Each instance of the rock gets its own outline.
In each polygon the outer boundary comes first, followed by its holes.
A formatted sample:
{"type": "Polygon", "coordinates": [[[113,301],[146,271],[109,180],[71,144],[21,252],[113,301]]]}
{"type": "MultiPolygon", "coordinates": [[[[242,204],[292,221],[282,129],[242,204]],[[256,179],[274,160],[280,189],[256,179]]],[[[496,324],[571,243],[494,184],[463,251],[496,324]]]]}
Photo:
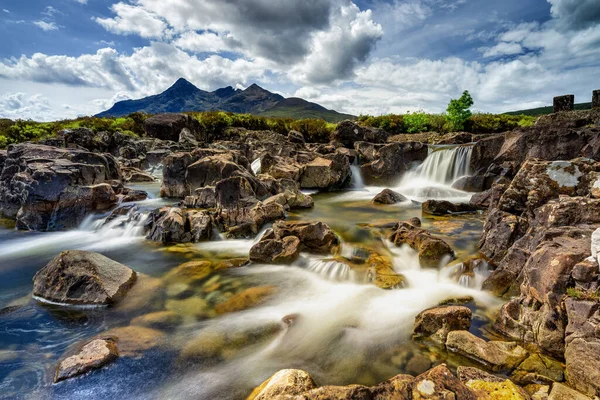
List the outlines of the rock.
{"type": "Polygon", "coordinates": [[[195,190],[195,194],[190,196],[185,196],[184,203],[185,207],[190,208],[215,208],[217,205],[217,196],[214,187],[205,187],[203,188],[199,188],[195,190]]]}
{"type": "Polygon", "coordinates": [[[433,336],[435,340],[445,344],[449,332],[455,330],[468,330],[471,324],[472,313],[469,308],[462,306],[445,306],[441,307],[436,307],[425,310],[418,314],[415,320],[413,332],[413,337],[428,337],[433,336]]]}
{"type": "Polygon", "coordinates": [[[513,342],[493,341],[487,342],[466,331],[457,330],[449,333],[447,337],[446,346],[449,350],[478,362],[494,371],[503,370],[512,370],[528,357],[528,352],[520,346],[513,342]]]}
{"type": "Polygon", "coordinates": [[[138,326],[127,326],[125,327],[113,328],[99,335],[98,338],[103,338],[112,337],[116,338],[117,347],[120,356],[125,357],[139,357],[142,352],[146,351],[158,346],[165,338],[165,334],[163,332],[150,328],[138,326]]]}
{"type": "Polygon", "coordinates": [[[273,226],[273,238],[280,240],[289,236],[296,236],[300,241],[300,250],[320,254],[333,254],[336,252],[340,242],[337,236],[328,225],[321,222],[293,222],[277,221],[273,226]]]}
{"type": "Polygon", "coordinates": [[[219,212],[215,217],[215,222],[228,237],[239,238],[246,238],[255,236],[265,224],[282,219],[286,216],[284,207],[276,203],[264,204],[259,202],[253,207],[225,209],[220,209],[219,212]]]}
{"type": "Polygon", "coordinates": [[[183,322],[183,318],[178,314],[174,312],[170,311],[159,311],[140,316],[135,318],[131,321],[131,325],[135,325],[140,326],[151,328],[166,330],[170,330],[175,328],[183,322]]]}
{"type": "Polygon", "coordinates": [[[287,396],[298,396],[317,387],[315,383],[307,372],[300,370],[287,369],[281,370],[262,383],[261,385],[254,389],[246,400],[268,400],[278,398],[284,398],[287,396]]]}
{"type": "Polygon", "coordinates": [[[187,128],[183,128],[180,133],[179,135],[178,142],[183,145],[192,149],[198,147],[198,141],[196,140],[196,136],[187,128]]]}
{"type": "Polygon", "coordinates": [[[484,231],[479,243],[480,250],[489,260],[498,265],[504,258],[513,244],[524,234],[528,227],[526,220],[512,214],[497,209],[493,209],[488,214],[484,226],[484,231]]]}
{"type": "Polygon", "coordinates": [[[477,398],[475,394],[449,371],[445,364],[442,364],[416,377],[412,387],[412,399],[450,399],[452,398],[464,400],[476,400],[477,398]]]}
{"type": "Polygon", "coordinates": [[[133,182],[137,183],[142,182],[153,182],[157,180],[150,174],[146,172],[142,171],[137,168],[130,167],[126,167],[122,169],[123,177],[126,182],[133,182]]]}
{"type": "Polygon", "coordinates": [[[518,366],[511,376],[512,380],[521,385],[525,385],[533,383],[551,384],[553,382],[560,382],[564,380],[564,376],[562,364],[559,362],[541,354],[532,354],[518,366]]]}
{"type": "Polygon", "coordinates": [[[190,261],[182,264],[174,268],[164,275],[163,280],[168,283],[184,283],[193,284],[206,278],[212,271],[212,265],[211,261],[197,260],[195,261],[190,261]]]}
{"type": "Polygon", "coordinates": [[[280,157],[271,155],[267,153],[261,158],[261,173],[267,174],[276,179],[290,179],[295,181],[299,181],[305,167],[295,159],[291,157],[280,157]]]}
{"type": "Polygon", "coordinates": [[[10,145],[0,178],[0,208],[5,216],[17,219],[17,228],[24,229],[48,231],[66,229],[77,227],[90,212],[103,211],[115,205],[118,200],[110,185],[102,185],[105,181],[121,179],[121,173],[116,161],[110,154],[97,154],[77,149],[64,149],[29,143],[10,145]]]}
{"type": "Polygon", "coordinates": [[[206,211],[185,210],[175,207],[165,207],[151,212],[146,223],[148,230],[147,239],[157,242],[168,243],[193,243],[210,240],[212,236],[213,229],[213,220],[211,215],[206,211]]]}
{"type": "Polygon", "coordinates": [[[477,368],[462,366],[457,367],[457,375],[460,381],[466,384],[469,381],[475,381],[494,382],[498,383],[506,381],[504,378],[498,377],[490,374],[477,368]]]}
{"type": "Polygon", "coordinates": [[[227,345],[227,341],[225,335],[219,332],[212,332],[203,332],[185,344],[182,349],[179,357],[184,360],[204,360],[220,356],[223,350],[227,345]]]}
{"type": "Polygon", "coordinates": [[[232,209],[242,207],[249,207],[255,205],[258,201],[257,196],[247,178],[238,176],[221,180],[216,183],[215,190],[217,201],[217,206],[232,209]]]}
{"type": "Polygon", "coordinates": [[[200,319],[207,318],[210,314],[209,305],[207,301],[198,297],[189,297],[181,300],[172,299],[166,300],[166,310],[177,314],[183,317],[192,317],[200,319]]]}
{"type": "Polygon", "coordinates": [[[144,122],[144,127],[147,136],[163,140],[168,140],[176,142],[180,140],[180,135],[183,129],[187,129],[192,136],[201,140],[206,140],[200,135],[201,130],[200,123],[191,116],[184,114],[158,114],[146,119],[144,122]]]}
{"type": "Polygon", "coordinates": [[[492,203],[492,199],[493,189],[489,189],[480,193],[476,193],[472,196],[470,202],[469,200],[469,205],[475,209],[482,210],[487,210],[492,203]]]}
{"type": "Polygon", "coordinates": [[[348,184],[351,176],[349,159],[341,154],[334,154],[321,157],[319,157],[304,165],[304,169],[300,178],[300,186],[304,189],[323,189],[332,190],[342,188],[348,184]]]}
{"type": "Polygon", "coordinates": [[[574,108],[575,95],[564,95],[562,96],[558,96],[554,97],[553,102],[553,113],[557,113],[561,112],[572,111],[574,108]]]}
{"type": "Polygon", "coordinates": [[[96,339],[89,342],[82,346],[78,353],[62,360],[57,367],[54,379],[55,383],[84,374],[95,369],[98,369],[112,362],[118,358],[119,354],[114,339],[96,339]]]}
{"type": "Polygon", "coordinates": [[[287,137],[289,142],[303,144],[305,143],[305,139],[303,135],[299,132],[294,130],[292,130],[288,132],[288,136],[287,137]]]}
{"type": "Polygon", "coordinates": [[[378,204],[394,204],[407,201],[407,198],[401,194],[396,192],[389,189],[385,189],[374,197],[372,201],[378,204]]]}
{"type": "Polygon", "coordinates": [[[368,281],[383,289],[396,289],[406,287],[406,278],[403,276],[395,272],[391,258],[374,253],[372,253],[369,257],[366,264],[369,268],[368,273],[368,281]]]}
{"type": "Polygon", "coordinates": [[[450,214],[467,213],[474,212],[478,210],[476,208],[467,203],[460,203],[456,204],[448,201],[438,200],[428,200],[422,204],[422,212],[426,214],[441,216],[450,214]]]}
{"type": "Polygon", "coordinates": [[[366,163],[375,161],[378,157],[379,153],[379,149],[385,145],[383,144],[379,144],[369,143],[360,141],[354,143],[354,148],[358,154],[359,159],[361,163],[366,163]]]}
{"type": "Polygon", "coordinates": [[[363,141],[371,143],[385,143],[388,137],[388,133],[382,129],[361,126],[351,121],[347,120],[339,123],[333,133],[331,138],[333,142],[337,142],[348,148],[354,148],[354,142],[363,141]]]}
{"type": "Polygon", "coordinates": [[[589,396],[600,396],[600,360],[600,341],[595,338],[569,338],[564,356],[566,361],[566,366],[565,375],[570,386],[579,391],[589,396]]]}
{"type": "Polygon", "coordinates": [[[422,162],[427,157],[428,153],[427,146],[419,142],[407,142],[403,143],[394,143],[386,145],[380,148],[378,152],[378,160],[361,165],[361,171],[363,175],[367,180],[388,179],[393,178],[404,172],[409,170],[414,162],[422,162]]]}
{"type": "Polygon", "coordinates": [[[563,384],[559,383],[555,383],[552,385],[552,389],[548,397],[548,400],[591,400],[591,398],[580,393],[574,390],[563,384]]]}
{"type": "Polygon", "coordinates": [[[449,261],[455,257],[454,252],[446,242],[441,239],[435,237],[425,230],[418,228],[408,223],[403,222],[398,224],[390,236],[390,240],[397,246],[405,243],[419,253],[419,259],[422,267],[429,268],[438,268],[443,259],[449,261]]]}
{"type": "Polygon", "coordinates": [[[491,382],[475,380],[472,380],[465,383],[467,387],[471,389],[477,396],[479,398],[494,400],[530,400],[530,397],[525,390],[515,385],[515,384],[508,379],[502,382],[491,382]]]}
{"type": "Polygon", "coordinates": [[[136,281],[136,273],[127,267],[100,254],[91,252],[72,250],[63,252],[52,260],[43,268],[37,272],[33,279],[33,295],[44,301],[62,304],[87,305],[105,305],[115,303],[121,300],[136,281]]]}
{"type": "Polygon", "coordinates": [[[496,135],[484,138],[476,142],[472,149],[471,155],[470,166],[470,171],[478,171],[487,169],[493,162],[503,146],[506,137],[502,134],[500,135],[496,135]]]}
{"type": "Polygon", "coordinates": [[[304,393],[301,397],[302,399],[311,400],[345,399],[350,400],[367,400],[372,399],[369,388],[361,385],[349,385],[347,386],[323,386],[304,393]]]}
{"type": "Polygon", "coordinates": [[[260,286],[258,287],[252,287],[244,290],[234,295],[224,302],[216,305],[214,310],[219,314],[241,311],[256,306],[275,293],[277,289],[273,286],[260,286]]]}
{"type": "Polygon", "coordinates": [[[290,264],[298,258],[300,251],[300,240],[294,236],[287,236],[280,240],[272,239],[262,240],[254,245],[250,251],[250,260],[257,263],[276,264],[290,264]]]}

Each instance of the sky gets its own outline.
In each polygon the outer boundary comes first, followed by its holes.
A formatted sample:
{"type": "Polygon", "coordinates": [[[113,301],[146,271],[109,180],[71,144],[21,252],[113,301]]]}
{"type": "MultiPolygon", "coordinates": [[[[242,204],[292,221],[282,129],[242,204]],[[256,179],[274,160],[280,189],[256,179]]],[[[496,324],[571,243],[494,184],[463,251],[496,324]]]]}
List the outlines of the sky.
{"type": "Polygon", "coordinates": [[[450,99],[459,97],[463,90],[470,90],[478,112],[502,112],[549,105],[555,95],[575,94],[577,102],[590,102],[593,89],[600,89],[600,0],[182,0],[0,0],[0,99],[0,117],[15,119],[54,120],[98,113],[111,107],[116,101],[161,93],[182,76],[205,91],[227,86],[244,88],[254,83],[286,97],[301,97],[341,112],[376,115],[420,110],[443,113],[450,99]]]}

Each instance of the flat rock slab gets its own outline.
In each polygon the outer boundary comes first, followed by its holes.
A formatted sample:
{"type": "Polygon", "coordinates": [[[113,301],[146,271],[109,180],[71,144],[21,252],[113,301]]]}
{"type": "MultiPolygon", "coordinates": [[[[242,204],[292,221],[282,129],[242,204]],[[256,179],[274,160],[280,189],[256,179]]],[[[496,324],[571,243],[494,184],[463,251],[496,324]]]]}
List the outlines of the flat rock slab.
{"type": "Polygon", "coordinates": [[[110,363],[118,358],[119,354],[114,339],[96,339],[84,345],[78,353],[63,360],[58,365],[54,379],[55,383],[77,376],[84,374],[92,370],[100,368],[110,363]]]}
{"type": "Polygon", "coordinates": [[[135,282],[137,277],[136,272],[126,266],[97,253],[84,251],[70,250],[61,253],[34,275],[33,284],[33,296],[43,301],[59,304],[82,305],[106,305],[114,303],[122,299],[135,282]]]}

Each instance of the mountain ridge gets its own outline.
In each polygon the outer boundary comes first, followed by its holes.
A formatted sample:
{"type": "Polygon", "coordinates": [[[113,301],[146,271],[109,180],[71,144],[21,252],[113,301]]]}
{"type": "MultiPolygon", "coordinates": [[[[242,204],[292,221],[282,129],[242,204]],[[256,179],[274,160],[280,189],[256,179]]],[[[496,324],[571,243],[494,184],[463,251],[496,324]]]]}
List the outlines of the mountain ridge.
{"type": "Polygon", "coordinates": [[[329,122],[338,122],[345,119],[355,119],[354,115],[339,113],[334,110],[329,110],[322,106],[299,98],[287,98],[267,90],[254,83],[243,90],[229,86],[210,92],[202,90],[183,78],[179,78],[173,85],[161,93],[139,99],[120,101],[114,104],[111,108],[96,115],[96,117],[121,117],[136,112],[145,112],[151,114],[170,112],[211,111],[222,111],[274,117],[286,117],[299,119],[310,118],[321,118],[329,122]]]}

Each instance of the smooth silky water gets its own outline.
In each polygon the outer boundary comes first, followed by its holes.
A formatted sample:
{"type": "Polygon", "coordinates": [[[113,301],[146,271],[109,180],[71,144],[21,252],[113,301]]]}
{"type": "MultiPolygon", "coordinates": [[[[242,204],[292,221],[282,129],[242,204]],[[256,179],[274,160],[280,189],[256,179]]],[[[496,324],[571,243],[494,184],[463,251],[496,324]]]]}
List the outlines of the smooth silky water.
{"type": "Polygon", "coordinates": [[[484,267],[469,275],[461,275],[461,262],[476,254],[476,244],[482,229],[482,216],[474,215],[422,219],[424,228],[445,239],[456,250],[458,259],[438,269],[422,269],[412,248],[396,247],[377,234],[374,227],[421,216],[420,201],[433,197],[462,202],[471,195],[450,188],[452,181],[468,173],[469,146],[434,148],[425,162],[403,176],[393,188],[410,200],[396,205],[373,205],[370,200],[384,187],[365,186],[354,167],[353,185],[344,192],[316,194],[314,209],[289,214],[289,220],[326,222],[342,237],[341,255],[347,256],[364,247],[392,256],[395,271],[407,277],[407,288],[386,291],[367,283],[365,276],[330,257],[304,255],[291,266],[256,266],[218,270],[194,282],[177,282],[187,289],[178,291],[162,277],[179,264],[192,260],[211,260],[215,266],[221,261],[246,255],[258,238],[246,240],[225,240],[189,245],[161,246],[144,240],[141,227],[149,210],[172,202],[157,199],[158,184],[135,187],[149,191],[151,199],[140,203],[132,214],[106,222],[106,215],[90,216],[79,229],[68,232],[46,233],[16,232],[8,221],[0,224],[0,393],[6,398],[101,399],[111,398],[144,399],[243,399],[256,386],[281,368],[299,368],[308,371],[319,384],[374,384],[400,373],[415,373],[443,361],[455,366],[457,360],[429,343],[411,340],[414,317],[423,310],[451,298],[473,298],[467,305],[475,312],[471,332],[482,337],[491,314],[500,304],[498,300],[478,289],[487,272],[484,267]],[[121,304],[114,307],[91,309],[68,308],[41,304],[31,299],[32,275],[64,249],[95,250],[140,272],[138,283],[121,304]],[[184,322],[156,331],[131,331],[129,341],[156,344],[123,354],[115,363],[87,375],[52,385],[55,366],[64,352],[90,338],[116,328],[127,327],[136,316],[171,308],[174,303],[184,322]],[[215,305],[248,288],[267,288],[275,293],[259,306],[238,312],[217,314],[215,305]],[[430,164],[436,164],[446,172],[442,175],[430,164]]]}

